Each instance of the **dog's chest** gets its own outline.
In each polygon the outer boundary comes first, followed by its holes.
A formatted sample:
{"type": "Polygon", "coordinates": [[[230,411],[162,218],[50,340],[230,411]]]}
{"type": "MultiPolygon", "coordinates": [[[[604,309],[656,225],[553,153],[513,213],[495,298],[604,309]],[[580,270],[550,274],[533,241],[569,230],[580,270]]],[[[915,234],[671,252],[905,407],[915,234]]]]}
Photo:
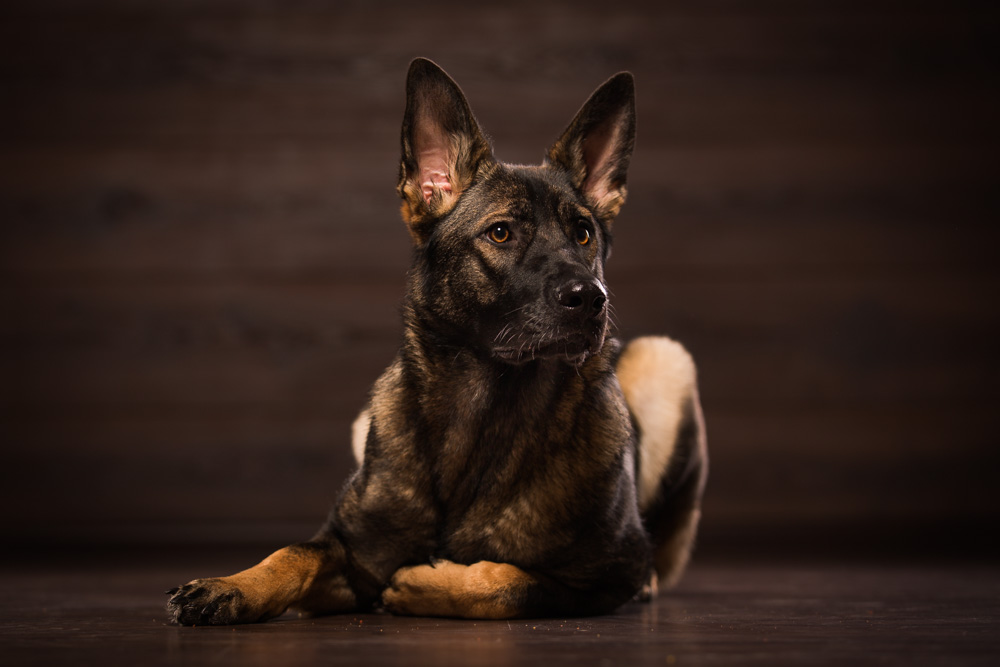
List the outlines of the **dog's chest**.
{"type": "Polygon", "coordinates": [[[577,542],[582,534],[598,529],[593,512],[586,509],[608,502],[616,492],[620,455],[628,440],[628,421],[623,421],[602,384],[592,384],[584,372],[554,364],[505,369],[499,373],[453,363],[449,377],[438,376],[423,402],[428,450],[433,453],[429,471],[433,477],[434,504],[440,511],[438,531],[439,556],[458,561],[489,560],[529,564],[577,542]]]}
{"type": "Polygon", "coordinates": [[[499,562],[512,562],[528,565],[543,560],[549,552],[567,547],[573,540],[573,522],[566,522],[566,517],[552,511],[551,504],[543,489],[529,487],[523,490],[505,495],[494,495],[477,499],[460,513],[447,517],[441,546],[443,554],[454,560],[469,562],[488,560],[499,562]]]}
{"type": "Polygon", "coordinates": [[[456,429],[451,435],[477,433],[475,438],[450,443],[453,457],[444,456],[438,471],[439,506],[442,510],[440,533],[441,555],[457,561],[489,560],[527,565],[545,560],[550,553],[566,549],[579,539],[581,532],[596,529],[598,523],[586,509],[589,500],[614,493],[607,482],[616,477],[614,473],[595,464],[596,457],[587,456],[587,450],[599,444],[571,436],[572,428],[546,426],[541,421],[524,428],[515,428],[513,424],[493,425],[484,429],[456,429]]]}

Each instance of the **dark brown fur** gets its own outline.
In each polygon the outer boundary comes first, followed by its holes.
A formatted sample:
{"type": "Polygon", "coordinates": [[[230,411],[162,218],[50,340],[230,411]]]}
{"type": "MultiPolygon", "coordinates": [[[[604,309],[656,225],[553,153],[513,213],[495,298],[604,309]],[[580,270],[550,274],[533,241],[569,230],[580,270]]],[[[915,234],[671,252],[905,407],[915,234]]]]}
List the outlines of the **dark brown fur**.
{"type": "Polygon", "coordinates": [[[404,338],[400,353],[374,385],[370,402],[354,427],[359,464],[321,531],[311,541],[282,549],[257,566],[230,577],[197,580],[170,592],[170,617],[182,624],[220,624],[266,620],[292,607],[319,614],[382,607],[397,613],[495,618],[551,614],[570,615],[607,613],[652,586],[655,566],[665,578],[675,580],[686,561],[697,522],[706,469],[704,436],[691,362],[679,346],[662,338],[624,348],[611,337],[603,272],[613,221],[625,198],[625,180],[634,134],[632,76],[620,73],[597,90],[537,168],[498,163],[457,85],[432,62],[415,60],[408,75],[399,192],[416,251],[404,307],[404,338]],[[628,404],[615,371],[620,356],[628,359],[628,404]]]}

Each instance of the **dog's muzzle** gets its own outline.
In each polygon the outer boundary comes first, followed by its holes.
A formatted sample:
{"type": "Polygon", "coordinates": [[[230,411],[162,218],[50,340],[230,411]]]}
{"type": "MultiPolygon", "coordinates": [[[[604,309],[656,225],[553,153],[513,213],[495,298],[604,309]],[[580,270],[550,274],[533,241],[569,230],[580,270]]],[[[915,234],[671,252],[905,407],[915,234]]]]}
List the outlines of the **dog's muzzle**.
{"type": "Polygon", "coordinates": [[[518,321],[508,323],[493,341],[493,354],[504,361],[517,364],[541,358],[559,358],[575,365],[581,364],[603,346],[607,325],[607,291],[601,282],[590,276],[577,276],[563,279],[550,286],[547,292],[534,308],[518,310],[518,321]]]}

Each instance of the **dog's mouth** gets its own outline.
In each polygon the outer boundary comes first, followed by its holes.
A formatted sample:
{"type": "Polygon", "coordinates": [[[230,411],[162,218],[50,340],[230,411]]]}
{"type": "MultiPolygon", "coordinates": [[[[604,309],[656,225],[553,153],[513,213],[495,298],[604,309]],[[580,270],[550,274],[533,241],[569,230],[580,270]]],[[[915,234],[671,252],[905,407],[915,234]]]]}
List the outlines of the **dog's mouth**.
{"type": "Polygon", "coordinates": [[[578,367],[603,346],[605,332],[601,329],[589,333],[579,332],[561,338],[543,337],[497,345],[492,348],[493,355],[500,360],[515,365],[525,364],[535,360],[552,359],[564,361],[578,367]]]}

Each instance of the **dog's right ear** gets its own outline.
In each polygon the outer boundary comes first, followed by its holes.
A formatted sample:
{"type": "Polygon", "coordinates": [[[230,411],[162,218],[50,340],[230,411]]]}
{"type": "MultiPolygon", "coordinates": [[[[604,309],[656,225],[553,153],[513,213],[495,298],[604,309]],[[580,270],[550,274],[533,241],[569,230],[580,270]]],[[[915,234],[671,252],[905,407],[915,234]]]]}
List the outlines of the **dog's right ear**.
{"type": "Polygon", "coordinates": [[[480,170],[495,163],[490,146],[479,127],[460,88],[442,69],[430,60],[419,58],[411,62],[406,83],[407,100],[402,129],[402,155],[398,191],[403,200],[402,215],[417,245],[426,241],[434,222],[451,211],[461,195],[474,181],[480,170]]]}

